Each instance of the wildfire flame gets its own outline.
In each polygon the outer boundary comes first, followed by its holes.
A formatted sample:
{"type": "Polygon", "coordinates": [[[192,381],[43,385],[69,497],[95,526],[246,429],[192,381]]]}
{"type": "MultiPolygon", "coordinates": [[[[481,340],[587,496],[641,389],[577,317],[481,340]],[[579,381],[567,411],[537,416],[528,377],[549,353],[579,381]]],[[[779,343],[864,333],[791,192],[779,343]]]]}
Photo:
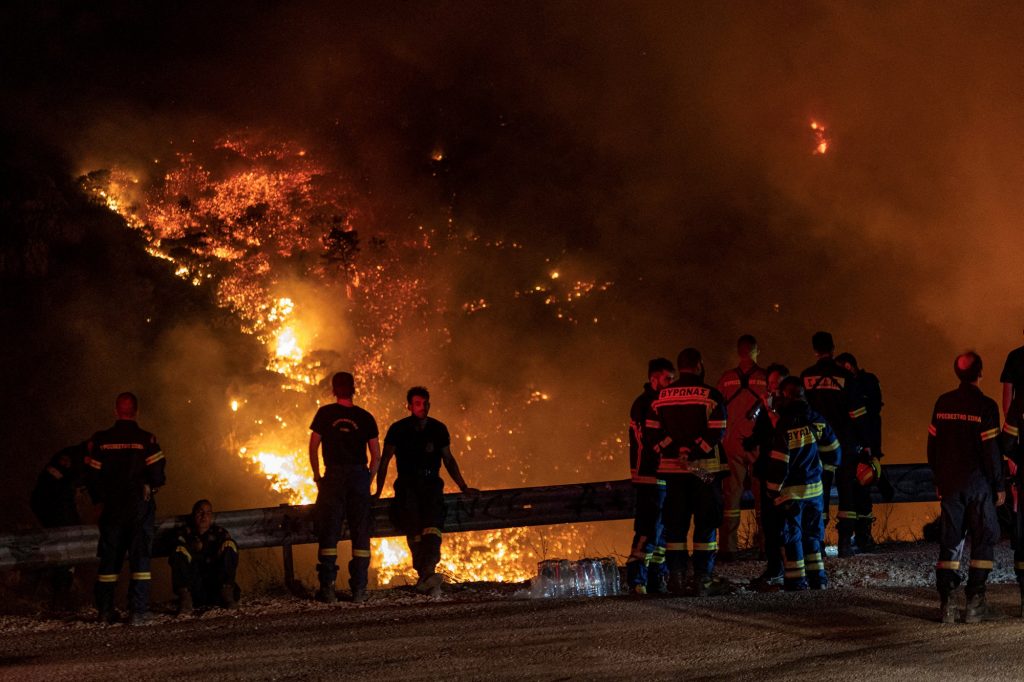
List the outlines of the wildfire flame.
{"type": "MultiPolygon", "coordinates": [[[[422,273],[431,271],[427,259],[438,242],[452,238],[449,233],[420,226],[418,236],[381,245],[370,255],[362,251],[354,224],[360,213],[352,207],[347,187],[306,149],[287,142],[257,143],[241,137],[218,141],[213,150],[230,170],[214,170],[190,153],[179,153],[175,163],[162,162],[163,177],[147,185],[123,169],[92,173],[83,180],[84,188],[146,237],[150,255],[173,262],[176,275],[196,286],[213,286],[218,303],[238,315],[241,330],[256,337],[266,350],[266,369],[281,380],[276,387],[255,387],[250,394],[232,397],[225,412],[232,425],[229,449],[291,504],[310,504],[316,496],[305,448],[308,421],[328,371],[317,348],[318,319],[295,292],[286,290],[289,273],[318,283],[354,312],[347,329],[357,341],[347,361],[360,381],[360,400],[384,425],[397,416],[380,394],[394,382],[395,366],[389,355],[395,337],[413,313],[436,305],[424,295],[422,273]],[[396,267],[403,249],[418,254],[401,262],[420,260],[425,267],[396,267]]],[[[523,580],[534,573],[535,562],[557,552],[562,556],[578,554],[584,541],[577,528],[564,526],[544,531],[526,528],[446,535],[441,570],[458,580],[523,580]]],[[[513,438],[523,431],[513,412],[496,397],[489,410],[491,433],[470,433],[480,425],[449,423],[452,433],[467,453],[476,448],[492,471],[505,472],[516,485],[525,481],[526,466],[519,470],[496,452],[502,438],[513,438]]],[[[545,272],[544,283],[527,292],[510,292],[513,298],[541,296],[559,318],[575,323],[589,314],[574,309],[585,298],[608,289],[612,282],[567,279],[558,270],[545,272]]],[[[374,540],[373,566],[382,585],[414,575],[404,539],[374,540]]],[[[547,402],[551,396],[537,387],[524,388],[524,406],[547,402]]],[[[492,303],[478,296],[462,305],[463,314],[483,313],[492,303]]],[[[522,244],[497,241],[479,244],[480,248],[521,249],[522,244]]]]}
{"type": "Polygon", "coordinates": [[[829,150],[831,142],[826,133],[826,127],[816,120],[812,120],[810,124],[810,128],[814,135],[816,143],[814,149],[813,154],[818,155],[825,155],[829,150]]]}

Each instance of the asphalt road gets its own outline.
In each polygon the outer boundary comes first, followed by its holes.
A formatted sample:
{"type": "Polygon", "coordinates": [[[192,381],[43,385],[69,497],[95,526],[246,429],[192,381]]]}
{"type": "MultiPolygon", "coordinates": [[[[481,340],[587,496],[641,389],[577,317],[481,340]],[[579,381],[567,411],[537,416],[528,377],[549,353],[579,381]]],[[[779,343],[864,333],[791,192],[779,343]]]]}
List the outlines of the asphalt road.
{"type": "MultiPolygon", "coordinates": [[[[843,588],[819,593],[785,594],[743,594],[705,599],[687,598],[536,600],[514,598],[506,591],[452,594],[438,601],[380,592],[367,605],[320,605],[285,597],[259,599],[236,612],[212,611],[200,618],[176,619],[164,615],[146,627],[102,626],[81,621],[7,621],[0,630],[0,678],[61,680],[160,679],[286,679],[371,678],[393,680],[432,679],[541,679],[826,680],[830,679],[911,680],[1024,679],[1024,621],[1016,617],[979,625],[939,625],[935,592],[924,588],[843,588]]],[[[990,602],[1009,615],[1019,608],[1016,585],[990,586],[990,602]]]]}

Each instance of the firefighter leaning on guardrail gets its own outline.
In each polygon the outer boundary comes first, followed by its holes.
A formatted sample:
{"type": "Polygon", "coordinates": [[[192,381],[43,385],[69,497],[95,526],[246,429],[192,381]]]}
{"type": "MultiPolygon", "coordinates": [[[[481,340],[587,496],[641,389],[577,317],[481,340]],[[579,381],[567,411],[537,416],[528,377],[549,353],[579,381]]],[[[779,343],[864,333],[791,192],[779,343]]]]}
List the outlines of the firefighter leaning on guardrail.
{"type": "Polygon", "coordinates": [[[631,476],[635,498],[634,532],[630,555],[626,565],[627,582],[632,592],[640,594],[666,592],[668,571],[665,561],[665,547],[663,535],[662,507],[665,499],[665,481],[657,477],[658,458],[644,450],[643,435],[650,405],[658,396],[661,389],[667,387],[674,379],[674,368],[672,362],[664,357],[648,361],[648,383],[644,385],[643,391],[634,401],[630,410],[629,446],[631,476]]]}
{"type": "Polygon", "coordinates": [[[1007,410],[1001,436],[1001,450],[1008,459],[1010,478],[1013,484],[1010,500],[1014,519],[1012,541],[1014,551],[1015,573],[1021,592],[1021,605],[1020,616],[1024,618],[1024,502],[1021,498],[1024,487],[1024,444],[1019,433],[1024,423],[1024,394],[1014,396],[1007,410]]]}
{"type": "Polygon", "coordinates": [[[841,463],[842,452],[838,438],[826,420],[809,406],[805,399],[801,380],[796,377],[787,377],[781,381],[776,407],[779,417],[775,430],[770,462],[767,468],[767,494],[776,507],[782,522],[782,540],[784,548],[784,590],[791,591],[826,588],[828,582],[822,554],[824,529],[822,471],[825,464],[835,466],[841,463]]]}
{"type": "Polygon", "coordinates": [[[975,352],[965,352],[954,360],[954,370],[961,383],[959,387],[940,396],[935,405],[929,429],[927,454],[940,500],[941,520],[940,552],[936,568],[936,582],[941,601],[940,616],[943,623],[955,623],[958,614],[956,590],[961,581],[960,570],[965,537],[970,536],[971,558],[966,589],[967,601],[963,622],[974,623],[996,617],[985,601],[985,586],[993,564],[994,546],[1001,538],[995,508],[1003,503],[1005,497],[1001,455],[997,438],[1000,432],[999,409],[994,400],[984,395],[978,385],[982,372],[982,359],[975,352]]]}
{"type": "Polygon", "coordinates": [[[188,615],[196,607],[217,605],[231,609],[237,607],[241,592],[235,581],[239,558],[237,546],[226,529],[213,523],[214,519],[212,503],[205,498],[194,503],[189,523],[179,532],[174,549],[169,558],[173,589],[178,598],[178,615],[188,615]]]}
{"type": "Polygon", "coordinates": [[[729,472],[720,445],[726,426],[726,411],[723,395],[703,381],[704,369],[700,352],[690,347],[680,352],[677,362],[679,379],[660,391],[649,412],[644,447],[659,458],[658,477],[666,481],[666,495],[663,513],[670,590],[679,594],[684,591],[690,555],[686,544],[691,518],[694,525],[692,553],[694,592],[701,597],[725,592],[725,585],[714,576],[717,530],[722,521],[722,480],[729,472]]]}
{"type": "Polygon", "coordinates": [[[347,520],[351,538],[352,556],[348,566],[353,603],[367,600],[368,571],[370,560],[371,505],[370,484],[380,464],[379,430],[375,418],[367,411],[353,404],[355,386],[352,374],[340,371],[332,376],[332,387],[336,402],[319,408],[310,426],[309,456],[314,480],[318,487],[316,506],[316,524],[319,543],[318,556],[319,600],[328,603],[336,602],[337,548],[343,520],[347,520]],[[322,444],[325,473],[320,473],[319,452],[322,444]],[[367,466],[367,449],[371,455],[367,466]]]}
{"type": "Polygon", "coordinates": [[[130,624],[141,624],[147,617],[151,578],[150,563],[155,522],[155,493],[165,482],[165,459],[154,435],[141,429],[137,423],[138,401],[135,395],[126,392],[118,395],[115,402],[116,422],[111,428],[96,433],[87,443],[88,454],[85,459],[86,483],[93,501],[102,504],[99,526],[100,536],[98,550],[99,563],[95,597],[100,622],[116,622],[114,603],[116,583],[127,552],[131,573],[129,592],[130,624]]]}

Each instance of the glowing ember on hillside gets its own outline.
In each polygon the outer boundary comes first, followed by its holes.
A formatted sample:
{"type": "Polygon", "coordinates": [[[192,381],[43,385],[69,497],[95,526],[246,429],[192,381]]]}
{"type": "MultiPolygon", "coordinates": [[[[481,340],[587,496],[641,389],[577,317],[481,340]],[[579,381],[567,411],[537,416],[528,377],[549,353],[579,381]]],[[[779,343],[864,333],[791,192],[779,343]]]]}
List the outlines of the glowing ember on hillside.
{"type": "MultiPolygon", "coordinates": [[[[226,404],[225,414],[231,425],[229,448],[292,504],[311,504],[316,495],[305,449],[310,416],[327,396],[322,384],[330,371],[350,367],[358,380],[358,402],[375,414],[382,429],[404,414],[404,379],[393,346],[403,330],[414,329],[431,349],[450,348],[452,337],[445,321],[447,279],[439,272],[439,253],[447,249],[522,249],[522,244],[455,236],[450,223],[440,230],[423,225],[393,238],[376,235],[365,241],[356,228],[361,215],[345,181],[303,148],[289,143],[256,144],[242,137],[219,141],[210,153],[180,152],[157,181],[146,183],[120,169],[89,174],[83,187],[146,236],[151,255],[173,262],[176,275],[196,286],[212,286],[219,304],[236,314],[242,331],[256,336],[266,351],[265,367],[276,382],[240,390],[226,404]],[[338,337],[347,339],[342,351],[334,351],[338,337]]],[[[501,487],[518,486],[529,480],[532,464],[515,442],[524,432],[522,409],[535,409],[550,400],[549,392],[523,385],[520,400],[509,402],[507,392],[476,392],[476,412],[455,404],[441,417],[450,428],[463,470],[474,483],[501,487]]],[[[571,526],[544,530],[521,529],[445,535],[442,570],[458,580],[521,580],[533,573],[536,561],[554,554],[577,556],[586,540],[571,526]]],[[[576,308],[613,284],[585,278],[577,279],[537,266],[544,284],[524,293],[509,291],[511,300],[541,296],[558,320],[597,320],[590,310],[576,308]]],[[[404,540],[375,540],[374,567],[382,585],[413,574],[404,540]]],[[[462,315],[484,312],[495,304],[478,295],[459,307],[462,315]]],[[[579,467],[612,456],[587,452],[579,467]]],[[[607,438],[601,448],[616,449],[607,438]]]]}
{"type": "Polygon", "coordinates": [[[826,127],[818,121],[812,120],[810,124],[810,128],[814,134],[816,142],[813,153],[816,155],[825,155],[829,150],[831,142],[826,133],[826,127]]]}

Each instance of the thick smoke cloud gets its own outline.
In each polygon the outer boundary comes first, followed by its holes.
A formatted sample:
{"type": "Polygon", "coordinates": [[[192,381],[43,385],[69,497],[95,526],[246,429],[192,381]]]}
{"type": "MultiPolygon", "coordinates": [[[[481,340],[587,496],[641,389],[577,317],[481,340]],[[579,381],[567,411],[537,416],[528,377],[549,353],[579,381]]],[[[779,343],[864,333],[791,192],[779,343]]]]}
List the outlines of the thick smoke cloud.
{"type": "Polygon", "coordinates": [[[624,429],[625,410],[642,382],[646,360],[693,344],[705,350],[712,379],[730,364],[733,341],[743,331],[759,336],[766,360],[782,360],[796,370],[810,363],[809,335],[823,327],[881,377],[887,396],[888,451],[898,460],[921,460],[930,401],[952,383],[951,355],[970,345],[987,361],[985,389],[995,394],[997,368],[1021,326],[1020,279],[1012,262],[1022,169],[1017,162],[1021,26],[1019,6],[953,7],[901,2],[881,7],[805,2],[778,7],[737,3],[720,6],[604,3],[407,3],[389,8],[341,9],[330,3],[287,6],[181,4],[150,9],[8,8],[6,25],[22,28],[4,48],[9,123],[61,148],[79,173],[116,163],[156,173],[152,160],[235,130],[271,131],[305,143],[351,179],[363,205],[361,231],[399,238],[423,225],[451,224],[460,234],[524,244],[523,251],[442,255],[445,286],[429,292],[457,313],[464,301],[485,298],[494,305],[482,314],[446,317],[453,343],[442,353],[421,349],[415,328],[398,335],[394,351],[411,383],[447,380],[457,387],[448,408],[533,385],[552,394],[552,409],[528,412],[521,447],[536,459],[531,483],[625,475],[624,459],[588,461],[577,454],[605,449],[594,440],[624,429]],[[615,284],[581,303],[578,326],[554,320],[549,309],[510,296],[545,282],[554,268],[565,276],[615,284]],[[823,122],[833,143],[828,155],[814,156],[810,119],[823,122]]]}

